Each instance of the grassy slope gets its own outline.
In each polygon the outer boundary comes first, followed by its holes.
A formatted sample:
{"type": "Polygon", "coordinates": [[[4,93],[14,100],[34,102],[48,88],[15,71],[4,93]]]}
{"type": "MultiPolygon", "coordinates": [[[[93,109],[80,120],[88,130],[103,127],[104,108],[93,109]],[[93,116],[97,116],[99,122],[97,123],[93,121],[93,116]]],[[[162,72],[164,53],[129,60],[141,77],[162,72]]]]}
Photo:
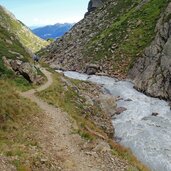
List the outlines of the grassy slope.
{"type": "Polygon", "coordinates": [[[19,77],[15,75],[12,71],[6,68],[3,62],[3,61],[2,57],[4,56],[8,59],[16,59],[17,56],[22,56],[22,61],[28,61],[30,60],[30,56],[26,51],[18,40],[14,35],[15,34],[10,33],[0,26],[0,80],[8,79],[9,83],[10,82],[16,83],[21,89],[25,89],[30,88],[30,84],[22,77],[19,77]],[[20,54],[18,55],[11,53],[11,51],[20,54]],[[8,40],[8,44],[7,42],[8,40]]]}
{"type": "Polygon", "coordinates": [[[45,41],[39,38],[31,32],[31,30],[27,28],[24,24],[13,17],[11,15],[8,11],[4,10],[4,8],[0,7],[0,14],[1,16],[0,21],[0,25],[7,29],[11,32],[18,36],[18,38],[21,44],[23,45],[34,52],[36,52],[47,45],[49,44],[45,41]]]}
{"type": "Polygon", "coordinates": [[[35,124],[34,118],[38,116],[39,116],[40,111],[37,106],[33,103],[30,102],[30,101],[20,97],[16,92],[16,87],[12,85],[6,81],[0,80],[0,136],[0,149],[1,155],[5,156],[9,159],[11,159],[11,163],[17,167],[17,170],[21,171],[27,171],[34,166],[36,161],[40,164],[40,161],[37,159],[42,155],[37,145],[36,138],[34,138],[35,124]],[[33,153],[33,149],[37,149],[37,154],[33,153]]]}
{"type": "MultiPolygon", "coordinates": [[[[30,62],[31,56],[23,45],[22,46],[23,40],[19,42],[20,36],[16,37],[16,32],[21,31],[22,29],[22,24],[19,24],[19,22],[14,20],[4,13],[3,9],[0,6],[0,147],[1,155],[6,157],[16,166],[18,170],[27,171],[32,169],[29,168],[36,168],[35,163],[41,166],[40,157],[43,155],[39,149],[37,145],[36,138],[34,138],[34,132],[36,128],[33,123],[35,123],[35,117],[39,116],[40,110],[35,104],[30,102],[30,101],[20,97],[17,92],[17,90],[27,90],[33,87],[21,76],[16,75],[4,65],[3,60],[4,55],[8,59],[18,59],[22,61],[30,62]],[[33,153],[33,149],[37,149],[37,153],[33,153]]],[[[28,41],[32,43],[31,36],[29,41],[29,38],[28,41]]],[[[37,48],[40,46],[33,45],[37,48]]]]}
{"type": "Polygon", "coordinates": [[[40,39],[36,36],[29,30],[19,21],[14,18],[11,13],[7,11],[2,7],[0,5],[0,80],[4,80],[5,79],[9,81],[7,82],[14,83],[17,85],[20,90],[26,90],[32,87],[31,86],[22,76],[17,76],[3,64],[3,57],[5,57],[8,59],[18,59],[22,61],[23,61],[31,62],[31,58],[32,58],[29,52],[27,51],[36,51],[43,47],[48,43],[40,39]],[[29,50],[27,50],[28,47],[29,50]]]}
{"type": "MultiPolygon", "coordinates": [[[[78,133],[84,138],[90,141],[92,141],[98,137],[88,130],[87,127],[94,132],[94,131],[98,134],[104,136],[102,137],[107,137],[107,136],[102,128],[97,127],[92,121],[90,116],[93,115],[98,115],[98,118],[101,112],[102,112],[100,108],[96,105],[91,106],[86,104],[85,101],[84,97],[80,96],[76,90],[77,90],[77,88],[84,91],[88,91],[89,88],[82,85],[82,82],[74,80],[70,80],[72,84],[71,85],[67,85],[63,80],[61,75],[56,73],[54,75],[53,73],[54,82],[49,88],[37,94],[40,96],[40,97],[49,103],[61,108],[62,109],[66,112],[71,115],[71,116],[76,122],[78,126],[78,130],[74,130],[78,133]]],[[[116,155],[121,158],[127,160],[130,164],[130,170],[128,171],[132,171],[137,169],[141,171],[148,171],[148,169],[139,162],[133,155],[130,150],[127,149],[122,147],[109,138],[106,138],[112,149],[113,156],[114,155],[116,155]]]]}
{"type": "MultiPolygon", "coordinates": [[[[0,25],[0,80],[5,80],[13,84],[14,83],[20,91],[21,90],[27,90],[33,87],[32,86],[26,79],[25,79],[21,76],[16,75],[16,74],[5,66],[3,61],[3,57],[5,57],[8,59],[18,59],[21,61],[26,62],[30,62],[31,64],[32,60],[30,55],[27,51],[22,45],[13,33],[11,33],[2,27],[0,25]]],[[[41,75],[43,74],[37,69],[38,74],[41,75]]]]}
{"type": "Polygon", "coordinates": [[[110,62],[113,66],[113,71],[116,73],[121,73],[125,75],[132,66],[137,58],[142,55],[144,48],[148,46],[154,38],[155,34],[154,30],[158,19],[159,19],[161,12],[163,11],[170,0],[151,0],[139,9],[137,9],[137,5],[142,1],[140,0],[119,0],[116,6],[108,8],[109,14],[106,19],[111,19],[116,18],[109,28],[101,32],[89,42],[85,48],[84,52],[85,56],[91,56],[91,61],[98,61],[106,57],[110,62]],[[96,52],[93,50],[99,47],[99,50],[96,52]]]}

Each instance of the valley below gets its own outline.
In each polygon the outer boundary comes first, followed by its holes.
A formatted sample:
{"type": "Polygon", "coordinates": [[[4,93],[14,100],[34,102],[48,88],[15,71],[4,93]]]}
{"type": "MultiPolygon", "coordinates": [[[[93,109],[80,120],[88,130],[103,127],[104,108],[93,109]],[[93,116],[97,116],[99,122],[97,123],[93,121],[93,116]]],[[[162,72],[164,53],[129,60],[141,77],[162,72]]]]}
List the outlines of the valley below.
{"type": "Polygon", "coordinates": [[[123,145],[131,149],[138,159],[148,166],[153,170],[158,171],[171,171],[171,131],[171,113],[169,104],[166,101],[155,98],[149,97],[139,92],[132,87],[135,85],[128,80],[122,81],[112,78],[104,76],[92,76],[71,71],[67,71],[63,74],[68,77],[79,80],[92,82],[97,84],[102,85],[102,89],[104,93],[114,97],[118,97],[117,102],[117,107],[124,107],[126,110],[119,115],[114,115],[112,120],[115,131],[115,137],[118,142],[123,145]]]}

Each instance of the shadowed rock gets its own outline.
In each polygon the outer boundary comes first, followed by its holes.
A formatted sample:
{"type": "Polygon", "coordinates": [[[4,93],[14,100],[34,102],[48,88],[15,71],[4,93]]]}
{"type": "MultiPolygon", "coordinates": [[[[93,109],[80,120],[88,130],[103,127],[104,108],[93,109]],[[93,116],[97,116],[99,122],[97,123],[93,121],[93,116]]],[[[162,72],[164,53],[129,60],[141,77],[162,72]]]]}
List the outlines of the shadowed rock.
{"type": "Polygon", "coordinates": [[[88,5],[88,12],[94,11],[97,7],[98,8],[102,7],[103,3],[101,0],[90,0],[89,4],[88,5]]]}
{"type": "Polygon", "coordinates": [[[17,74],[22,75],[25,79],[31,83],[37,84],[41,84],[44,80],[44,79],[40,74],[39,76],[37,70],[35,66],[27,62],[23,62],[19,60],[11,60],[10,63],[11,69],[17,74]]]}
{"type": "Polygon", "coordinates": [[[171,4],[170,2],[165,12],[161,17],[158,22],[156,28],[156,36],[154,40],[151,44],[150,46],[145,49],[143,57],[139,58],[132,69],[129,74],[130,78],[133,78],[135,83],[135,88],[145,93],[155,97],[158,97],[166,99],[171,99],[171,21],[170,17],[171,13],[171,4]]]}

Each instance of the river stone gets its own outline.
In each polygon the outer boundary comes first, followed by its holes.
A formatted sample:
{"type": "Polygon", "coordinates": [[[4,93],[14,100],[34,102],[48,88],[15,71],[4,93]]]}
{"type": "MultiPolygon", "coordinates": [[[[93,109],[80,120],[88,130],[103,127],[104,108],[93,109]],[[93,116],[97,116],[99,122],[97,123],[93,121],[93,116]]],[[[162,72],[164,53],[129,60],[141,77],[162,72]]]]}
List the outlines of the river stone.
{"type": "Polygon", "coordinates": [[[125,107],[118,107],[115,112],[116,115],[118,115],[122,113],[127,110],[125,107]]]}
{"type": "Polygon", "coordinates": [[[89,75],[93,75],[96,74],[96,71],[97,73],[100,68],[98,65],[92,64],[90,64],[86,66],[86,70],[85,73],[89,75]]]}
{"type": "Polygon", "coordinates": [[[102,110],[108,115],[112,117],[115,113],[116,107],[117,107],[116,102],[116,98],[114,96],[110,95],[100,95],[100,97],[99,97],[102,110]]]}
{"type": "Polygon", "coordinates": [[[160,114],[158,113],[152,113],[152,116],[158,116],[160,114]]]}
{"type": "Polygon", "coordinates": [[[124,101],[130,102],[133,101],[133,100],[129,98],[124,101]]]}

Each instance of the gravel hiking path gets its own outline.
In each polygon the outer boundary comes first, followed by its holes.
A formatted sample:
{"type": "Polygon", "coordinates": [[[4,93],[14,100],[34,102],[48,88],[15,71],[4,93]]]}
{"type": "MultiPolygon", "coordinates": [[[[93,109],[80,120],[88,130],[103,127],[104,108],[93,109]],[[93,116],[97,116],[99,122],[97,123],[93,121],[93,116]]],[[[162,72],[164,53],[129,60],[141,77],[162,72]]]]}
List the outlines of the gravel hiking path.
{"type": "Polygon", "coordinates": [[[110,151],[109,147],[102,141],[104,140],[99,140],[99,144],[103,144],[102,147],[105,152],[100,154],[94,150],[88,150],[88,148],[84,148],[88,143],[77,134],[73,132],[73,128],[77,126],[72,119],[71,119],[67,113],[63,112],[59,109],[45,102],[35,95],[36,92],[42,91],[48,88],[53,82],[53,80],[50,72],[43,68],[40,69],[47,78],[47,82],[43,85],[36,89],[33,89],[23,93],[21,93],[22,96],[29,99],[37,104],[42,110],[45,116],[45,119],[42,118],[40,126],[40,131],[38,137],[40,145],[49,160],[50,159],[54,164],[54,170],[71,171],[124,171],[127,166],[127,163],[118,158],[111,155],[109,151],[110,151]]]}

